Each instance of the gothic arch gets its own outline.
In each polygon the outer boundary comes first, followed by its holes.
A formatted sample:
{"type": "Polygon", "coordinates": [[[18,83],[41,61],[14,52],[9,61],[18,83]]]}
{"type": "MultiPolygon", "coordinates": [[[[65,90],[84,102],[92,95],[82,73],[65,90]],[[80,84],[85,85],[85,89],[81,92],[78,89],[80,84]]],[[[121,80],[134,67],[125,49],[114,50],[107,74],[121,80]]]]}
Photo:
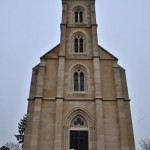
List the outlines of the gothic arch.
{"type": "Polygon", "coordinates": [[[75,108],[71,110],[70,110],[65,119],[65,125],[66,127],[70,127],[72,120],[77,116],[82,116],[85,120],[87,123],[88,128],[93,127],[93,120],[89,112],[85,109],[81,107],[77,107],[75,108]]]}
{"type": "Polygon", "coordinates": [[[85,11],[84,7],[81,6],[77,6],[73,8],[73,22],[76,23],[83,23],[85,19],[85,11]]]}
{"type": "Polygon", "coordinates": [[[72,45],[72,52],[75,53],[85,53],[86,51],[86,38],[85,34],[79,31],[78,31],[74,33],[73,34],[71,40],[72,38],[72,43],[71,41],[72,45]]]}
{"type": "Polygon", "coordinates": [[[78,132],[79,130],[79,132],[83,131],[88,133],[88,146],[90,150],[93,150],[94,148],[94,138],[95,140],[94,130],[95,130],[93,121],[92,117],[89,112],[85,109],[81,107],[78,107],[71,109],[66,116],[64,122],[64,150],[68,150],[69,148],[70,138],[70,134],[73,130],[74,133],[74,131],[78,132]],[[83,119],[84,120],[85,120],[87,124],[83,127],[78,126],[80,127],[78,128],[79,127],[72,128],[71,124],[75,117],[76,118],[77,116],[81,116],[83,119]]]}
{"type": "Polygon", "coordinates": [[[87,87],[88,83],[87,70],[82,64],[78,64],[74,66],[73,65],[71,73],[72,75],[71,83],[73,91],[83,92],[87,91],[88,88],[87,87]]]}

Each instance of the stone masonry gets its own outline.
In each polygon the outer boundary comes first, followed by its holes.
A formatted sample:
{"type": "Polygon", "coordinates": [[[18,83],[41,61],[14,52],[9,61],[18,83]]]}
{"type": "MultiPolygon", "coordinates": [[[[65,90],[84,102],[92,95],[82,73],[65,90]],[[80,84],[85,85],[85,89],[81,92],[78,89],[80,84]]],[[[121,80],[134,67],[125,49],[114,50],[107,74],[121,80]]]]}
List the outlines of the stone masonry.
{"type": "Polygon", "coordinates": [[[72,146],[77,146],[79,148],[74,150],[135,150],[133,131],[130,108],[130,100],[128,94],[125,71],[117,62],[119,60],[98,44],[97,27],[95,9],[95,0],[62,0],[62,15],[60,43],[41,57],[38,65],[33,68],[29,98],[28,99],[27,122],[25,133],[24,145],[23,150],[66,150],[73,149],[72,146]],[[75,137],[70,134],[72,133],[78,134],[82,137],[79,133],[87,133],[83,136],[84,142],[78,139],[78,142],[74,145],[75,137]],[[78,80],[74,77],[78,72],[78,80]]]}

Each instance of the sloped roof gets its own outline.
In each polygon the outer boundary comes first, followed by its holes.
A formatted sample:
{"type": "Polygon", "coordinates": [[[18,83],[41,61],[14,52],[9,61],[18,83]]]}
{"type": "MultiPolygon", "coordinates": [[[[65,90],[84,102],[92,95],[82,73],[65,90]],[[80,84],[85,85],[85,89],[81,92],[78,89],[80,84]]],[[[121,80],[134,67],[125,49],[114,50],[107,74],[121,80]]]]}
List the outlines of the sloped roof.
{"type": "Polygon", "coordinates": [[[57,45],[46,53],[42,56],[39,58],[42,59],[54,57],[52,58],[58,58],[58,56],[60,44],[57,45]]]}
{"type": "Polygon", "coordinates": [[[113,59],[117,61],[119,59],[113,55],[101,46],[99,44],[99,47],[101,59],[113,59]]]}
{"type": "MultiPolygon", "coordinates": [[[[41,55],[40,59],[56,58],[54,59],[58,58],[59,54],[60,44],[57,45],[42,56],[41,55]]],[[[117,58],[105,49],[101,46],[99,45],[100,58],[102,59],[111,60],[116,60],[117,62],[118,58],[117,58]]]]}

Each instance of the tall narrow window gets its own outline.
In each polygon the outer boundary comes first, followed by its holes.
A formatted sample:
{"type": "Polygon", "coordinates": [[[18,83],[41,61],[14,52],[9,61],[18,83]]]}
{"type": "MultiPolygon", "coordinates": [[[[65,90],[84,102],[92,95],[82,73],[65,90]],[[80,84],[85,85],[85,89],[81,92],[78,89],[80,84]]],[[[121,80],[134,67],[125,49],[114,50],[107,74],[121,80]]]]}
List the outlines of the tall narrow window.
{"type": "Polygon", "coordinates": [[[81,7],[76,7],[74,11],[74,19],[75,23],[82,23],[83,21],[83,8],[81,7]]]}
{"type": "Polygon", "coordinates": [[[84,12],[80,11],[79,15],[80,19],[80,22],[83,22],[83,13],[84,12]]]}
{"type": "Polygon", "coordinates": [[[74,43],[74,51],[77,52],[78,52],[79,47],[78,44],[78,38],[75,38],[74,43]]]}
{"type": "Polygon", "coordinates": [[[84,74],[84,73],[79,70],[75,72],[74,75],[74,91],[84,91],[85,89],[85,88],[84,85],[85,87],[84,82],[85,82],[84,79],[85,81],[84,74]]]}
{"type": "Polygon", "coordinates": [[[79,85],[78,80],[78,73],[76,71],[74,74],[74,91],[78,91],[79,90],[78,87],[78,83],[79,85]]]}
{"type": "Polygon", "coordinates": [[[80,43],[79,41],[80,47],[80,52],[83,52],[83,38],[80,38],[80,43]]]}
{"type": "Polygon", "coordinates": [[[75,21],[77,24],[78,20],[78,12],[76,10],[75,15],[75,21]]]}
{"type": "Polygon", "coordinates": [[[80,33],[79,33],[75,35],[74,40],[74,52],[76,53],[80,53],[84,52],[84,39],[82,34],[80,33]]]}
{"type": "Polygon", "coordinates": [[[80,74],[80,91],[84,91],[84,75],[82,71],[80,74]]]}

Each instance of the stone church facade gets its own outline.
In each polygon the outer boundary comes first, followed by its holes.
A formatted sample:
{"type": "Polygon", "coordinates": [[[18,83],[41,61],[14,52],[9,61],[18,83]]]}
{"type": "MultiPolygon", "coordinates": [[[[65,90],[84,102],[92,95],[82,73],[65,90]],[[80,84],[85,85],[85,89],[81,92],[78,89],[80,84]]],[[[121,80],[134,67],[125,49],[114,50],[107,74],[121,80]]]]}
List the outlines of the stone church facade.
{"type": "Polygon", "coordinates": [[[97,35],[97,28],[95,10],[95,0],[62,0],[62,11],[61,34],[61,39],[59,44],[40,58],[40,63],[36,66],[33,69],[30,92],[28,101],[27,120],[24,143],[24,150],[104,150],[135,150],[132,124],[130,108],[130,100],[128,94],[126,79],[125,74],[125,70],[117,64],[118,59],[98,44],[97,35]]]}

